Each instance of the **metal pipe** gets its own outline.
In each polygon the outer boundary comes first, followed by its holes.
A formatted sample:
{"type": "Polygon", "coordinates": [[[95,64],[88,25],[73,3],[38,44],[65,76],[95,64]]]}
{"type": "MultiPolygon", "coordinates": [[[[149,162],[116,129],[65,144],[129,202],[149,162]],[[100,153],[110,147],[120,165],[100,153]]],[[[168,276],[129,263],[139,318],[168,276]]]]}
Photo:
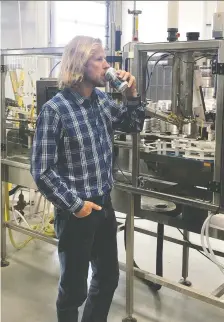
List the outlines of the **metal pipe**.
{"type": "MultiPolygon", "coordinates": [[[[139,278],[150,281],[154,283],[159,284],[163,286],[191,297],[196,299],[223,309],[224,309],[224,302],[218,299],[214,296],[205,294],[196,290],[172,281],[172,282],[167,279],[163,277],[158,276],[143,270],[136,268],[134,268],[134,275],[139,278]]],[[[120,262],[119,266],[121,270],[126,271],[126,267],[125,264],[120,262]]]]}
{"type": "Polygon", "coordinates": [[[135,14],[136,10],[136,0],[135,0],[133,6],[133,19],[132,34],[132,41],[134,41],[138,40],[138,15],[135,14]]]}
{"type": "Polygon", "coordinates": [[[105,50],[108,51],[109,51],[109,25],[110,15],[109,17],[110,13],[110,1],[106,1],[106,19],[105,32],[106,30],[105,39],[105,50]]]}
{"type": "Polygon", "coordinates": [[[114,187],[117,189],[128,192],[129,193],[131,192],[140,195],[146,196],[153,197],[164,200],[171,201],[178,204],[188,205],[192,207],[195,207],[200,209],[204,209],[210,211],[215,212],[219,210],[219,206],[214,204],[212,204],[197,200],[189,198],[186,198],[160,192],[149,190],[133,187],[129,185],[120,183],[115,183],[114,187]]]}
{"type": "Polygon", "coordinates": [[[1,266],[7,266],[6,255],[6,234],[5,217],[4,219],[5,213],[5,184],[2,180],[1,185],[2,190],[1,193],[1,266]]]}
{"type": "MultiPolygon", "coordinates": [[[[215,159],[214,176],[213,180],[218,183],[220,182],[221,190],[221,197],[219,193],[215,193],[213,202],[217,204],[221,203],[221,207],[224,208],[224,145],[223,141],[224,131],[224,75],[217,75],[217,84],[216,107],[216,111],[215,134],[216,140],[215,145],[215,159]]],[[[224,41],[222,41],[219,51],[218,58],[218,63],[224,63],[224,41]]]]}
{"type": "MultiPolygon", "coordinates": [[[[189,242],[185,240],[181,240],[168,236],[164,236],[164,240],[168,241],[169,242],[174,243],[178,245],[188,245],[188,247],[193,249],[203,251],[203,248],[200,246],[189,242]]],[[[157,237],[157,233],[155,232],[150,231],[139,227],[134,227],[134,230],[137,232],[154,237],[157,237]]],[[[220,257],[224,257],[224,253],[220,251],[216,250],[213,250],[215,255],[219,256],[220,257]]]]}
{"type": "MultiPolygon", "coordinates": [[[[182,274],[183,282],[186,282],[187,280],[189,268],[189,243],[187,243],[183,245],[182,254],[182,274]]],[[[189,240],[189,231],[188,231],[185,229],[184,228],[183,235],[184,240],[189,240]]]]}
{"type": "MultiPolygon", "coordinates": [[[[133,306],[134,288],[133,284],[134,268],[133,264],[134,252],[134,225],[135,207],[136,197],[131,192],[130,197],[130,206],[126,221],[127,240],[126,257],[127,268],[126,269],[126,309],[127,319],[131,319],[133,322],[133,306]]],[[[132,185],[136,188],[138,183],[139,163],[139,134],[132,134],[132,185]]]]}
{"type": "MultiPolygon", "coordinates": [[[[180,113],[179,107],[178,109],[179,104],[180,78],[180,59],[178,53],[177,53],[173,59],[172,76],[172,82],[171,101],[171,107],[172,113],[176,114],[174,115],[179,115],[180,113]]],[[[171,2],[173,1],[168,1],[171,2]]]]}
{"type": "Polygon", "coordinates": [[[213,291],[211,295],[212,295],[219,298],[220,297],[224,295],[224,283],[221,285],[220,285],[217,289],[213,291]]]}
{"type": "Polygon", "coordinates": [[[193,101],[193,91],[194,69],[194,65],[193,52],[187,52],[182,54],[181,53],[180,70],[180,84],[181,82],[180,89],[180,108],[182,113],[184,117],[192,117],[193,115],[192,105],[193,101]]]}
{"type": "Polygon", "coordinates": [[[53,245],[57,246],[58,244],[58,240],[52,237],[48,237],[42,233],[36,232],[27,228],[22,227],[10,222],[6,222],[5,225],[6,227],[16,231],[20,232],[24,234],[38,239],[46,242],[53,245]]]}
{"type": "Polygon", "coordinates": [[[19,32],[20,48],[24,47],[23,46],[23,42],[22,33],[22,25],[21,12],[20,1],[16,1],[18,2],[18,16],[19,28],[19,32]]]}

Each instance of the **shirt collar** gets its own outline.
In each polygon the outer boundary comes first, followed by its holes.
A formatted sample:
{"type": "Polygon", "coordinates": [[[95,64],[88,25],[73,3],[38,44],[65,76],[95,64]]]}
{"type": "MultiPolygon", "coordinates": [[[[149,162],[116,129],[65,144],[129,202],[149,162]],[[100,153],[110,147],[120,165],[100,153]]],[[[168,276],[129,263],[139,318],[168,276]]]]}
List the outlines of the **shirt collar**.
{"type": "Polygon", "coordinates": [[[96,100],[97,96],[95,89],[93,89],[93,91],[90,97],[89,98],[83,97],[85,96],[80,95],[80,93],[74,91],[70,89],[69,88],[69,92],[70,92],[73,99],[75,99],[75,101],[79,106],[83,106],[88,107],[86,106],[91,106],[92,103],[96,100]]]}

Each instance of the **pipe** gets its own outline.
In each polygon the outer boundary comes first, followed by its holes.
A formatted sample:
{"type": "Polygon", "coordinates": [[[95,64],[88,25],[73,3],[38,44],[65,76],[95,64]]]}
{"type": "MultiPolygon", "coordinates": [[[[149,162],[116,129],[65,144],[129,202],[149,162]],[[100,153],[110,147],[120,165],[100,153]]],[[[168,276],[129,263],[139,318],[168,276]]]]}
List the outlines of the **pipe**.
{"type": "Polygon", "coordinates": [[[176,41],[178,38],[178,33],[177,35],[178,30],[179,14],[179,1],[168,1],[168,9],[167,28],[168,36],[167,40],[170,42],[176,41]]]}
{"type": "Polygon", "coordinates": [[[21,12],[20,1],[18,1],[18,11],[19,27],[19,36],[20,44],[20,48],[23,48],[23,44],[22,31],[22,27],[21,12]]]}
{"type": "Polygon", "coordinates": [[[171,107],[172,113],[179,116],[181,114],[179,110],[179,104],[180,86],[180,58],[178,53],[176,53],[176,54],[173,58],[172,78],[172,83],[171,102],[171,107]]]}
{"type": "Polygon", "coordinates": [[[105,40],[105,50],[108,51],[109,51],[109,24],[110,16],[109,18],[110,12],[110,1],[106,1],[106,23],[105,27],[106,31],[105,40]]]}
{"type": "Polygon", "coordinates": [[[168,1],[168,13],[167,28],[176,28],[178,29],[179,11],[179,1],[168,1]]]}

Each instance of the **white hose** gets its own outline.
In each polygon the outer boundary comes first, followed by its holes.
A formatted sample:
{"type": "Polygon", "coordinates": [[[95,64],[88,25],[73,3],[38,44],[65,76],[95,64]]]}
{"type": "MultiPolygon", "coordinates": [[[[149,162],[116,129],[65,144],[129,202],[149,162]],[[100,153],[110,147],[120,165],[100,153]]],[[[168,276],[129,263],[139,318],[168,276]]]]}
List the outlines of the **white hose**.
{"type": "Polygon", "coordinates": [[[201,241],[202,247],[207,257],[215,264],[216,264],[223,274],[224,274],[224,265],[218,261],[214,253],[210,243],[209,237],[209,233],[210,223],[212,218],[214,214],[212,214],[207,217],[202,226],[201,233],[201,241]],[[209,251],[207,249],[205,243],[205,236],[206,238],[206,239],[209,251]]]}
{"type": "MultiPolygon", "coordinates": [[[[14,208],[14,213],[15,213],[20,216],[20,217],[25,223],[28,227],[30,229],[31,229],[30,225],[28,223],[25,218],[20,212],[15,209],[14,208]]],[[[15,216],[14,217],[15,219],[15,216]]]]}
{"type": "MultiPolygon", "coordinates": [[[[20,221],[19,223],[18,218],[16,215],[18,215],[28,227],[29,229],[33,229],[32,228],[28,223],[24,216],[18,211],[14,208],[14,204],[16,195],[16,192],[15,192],[12,199],[12,213],[15,221],[17,225],[20,225],[20,221]]],[[[44,229],[46,222],[46,203],[48,203],[48,202],[45,198],[44,200],[43,215],[42,214],[41,223],[40,231],[41,233],[44,229]]],[[[39,201],[38,199],[38,205],[36,211],[37,215],[39,212],[39,208],[41,204],[41,201],[43,197],[40,193],[39,201]]],[[[21,191],[30,191],[30,189],[26,188],[22,188],[21,191]]],[[[48,208],[48,218],[49,216],[50,206],[51,204],[49,202],[48,208]]],[[[36,213],[32,214],[35,215],[35,214],[36,213]]]]}

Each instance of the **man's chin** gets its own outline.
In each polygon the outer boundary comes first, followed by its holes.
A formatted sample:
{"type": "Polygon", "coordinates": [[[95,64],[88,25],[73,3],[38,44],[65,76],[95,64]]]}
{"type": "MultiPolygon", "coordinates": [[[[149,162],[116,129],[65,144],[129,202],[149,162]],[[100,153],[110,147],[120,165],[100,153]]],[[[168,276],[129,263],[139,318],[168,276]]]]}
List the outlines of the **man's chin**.
{"type": "Polygon", "coordinates": [[[106,85],[106,81],[97,81],[99,82],[95,82],[94,86],[95,84],[95,87],[105,87],[106,85]]]}

